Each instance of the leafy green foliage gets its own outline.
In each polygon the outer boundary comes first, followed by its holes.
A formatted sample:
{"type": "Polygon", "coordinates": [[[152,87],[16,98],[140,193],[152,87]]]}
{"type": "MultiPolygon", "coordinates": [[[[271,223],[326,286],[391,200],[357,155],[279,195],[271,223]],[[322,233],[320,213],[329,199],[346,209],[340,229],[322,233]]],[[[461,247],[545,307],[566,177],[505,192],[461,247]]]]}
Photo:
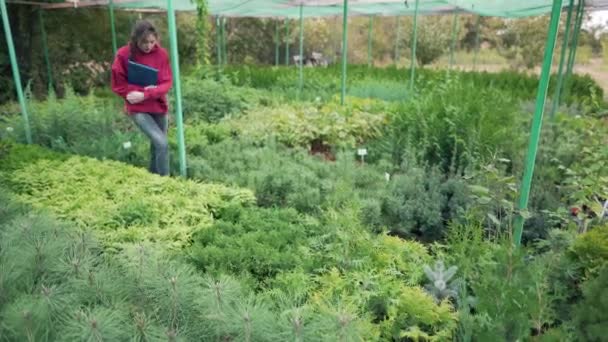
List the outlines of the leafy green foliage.
{"type": "Polygon", "coordinates": [[[181,246],[188,244],[191,234],[197,230],[209,226],[213,221],[213,213],[230,204],[250,204],[253,200],[253,196],[249,191],[190,181],[181,182],[176,179],[157,177],[144,170],[111,161],[102,162],[84,157],[72,157],[64,161],[41,160],[23,167],[9,177],[9,184],[24,202],[50,209],[61,217],[75,222],[82,227],[92,227],[102,238],[104,242],[113,243],[140,241],[163,241],[174,246],[181,246]]]}
{"type": "Polygon", "coordinates": [[[511,158],[523,145],[522,137],[518,132],[520,118],[516,115],[518,106],[515,101],[493,89],[480,89],[471,83],[463,82],[453,78],[447,78],[444,82],[438,83],[429,91],[402,105],[396,113],[389,118],[389,124],[378,146],[393,156],[395,165],[401,164],[404,159],[403,153],[411,153],[420,163],[440,166],[443,171],[457,173],[473,163],[477,159],[486,159],[496,153],[511,158]],[[482,96],[471,97],[472,92],[482,96]],[[486,101],[492,97],[492,102],[486,101]]]}
{"type": "Polygon", "coordinates": [[[209,64],[209,51],[210,31],[208,25],[208,17],[209,13],[207,1],[205,0],[197,0],[196,3],[197,7],[196,12],[197,19],[196,24],[196,31],[197,37],[196,48],[197,64],[200,66],[204,65],[209,64]]]}
{"type": "Polygon", "coordinates": [[[230,121],[231,126],[243,136],[258,141],[262,141],[275,137],[278,141],[290,146],[309,146],[314,140],[324,145],[344,147],[354,147],[369,139],[378,135],[385,118],[379,114],[372,114],[357,108],[346,110],[331,105],[318,108],[309,106],[295,107],[288,106],[260,109],[250,112],[244,117],[230,121]]]}
{"type": "MultiPolygon", "coordinates": [[[[136,127],[126,115],[120,113],[118,104],[114,101],[93,96],[79,97],[68,89],[64,99],[57,99],[53,94],[45,101],[30,101],[28,105],[33,142],[57,151],[85,155],[101,159],[108,158],[132,163],[138,165],[148,165],[148,144],[147,139],[136,127]],[[127,149],[123,147],[123,142],[131,142],[132,148],[127,149]]],[[[21,116],[12,116],[3,128],[12,126],[13,130],[7,137],[20,142],[25,142],[25,136],[23,120],[21,116]]]]}
{"type": "Polygon", "coordinates": [[[580,340],[591,341],[600,341],[605,338],[607,332],[606,327],[608,323],[608,300],[605,294],[608,289],[608,267],[605,267],[598,271],[597,277],[589,280],[583,284],[583,289],[584,299],[576,306],[574,318],[577,336],[580,340]]]}
{"type": "MultiPolygon", "coordinates": [[[[452,18],[448,16],[440,16],[436,17],[419,17],[417,25],[416,46],[416,60],[419,65],[424,66],[432,63],[444,54],[448,49],[451,43],[452,27],[452,18]]],[[[411,22],[405,25],[406,29],[403,35],[403,46],[413,46],[413,33],[414,25],[410,17],[406,19],[411,22]]]]}

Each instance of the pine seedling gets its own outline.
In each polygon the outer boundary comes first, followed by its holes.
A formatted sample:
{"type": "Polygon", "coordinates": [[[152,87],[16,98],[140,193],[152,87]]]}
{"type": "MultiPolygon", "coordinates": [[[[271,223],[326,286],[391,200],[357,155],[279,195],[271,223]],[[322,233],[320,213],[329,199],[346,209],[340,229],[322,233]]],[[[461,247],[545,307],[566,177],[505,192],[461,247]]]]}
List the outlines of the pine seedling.
{"type": "Polygon", "coordinates": [[[46,307],[40,305],[40,302],[36,295],[24,294],[6,306],[4,310],[0,313],[0,320],[2,323],[3,334],[8,340],[33,342],[36,341],[48,341],[50,321],[49,313],[46,307]]]}
{"type": "Polygon", "coordinates": [[[240,284],[233,278],[225,275],[221,275],[217,278],[209,276],[203,279],[203,292],[202,297],[203,301],[202,305],[204,318],[209,321],[212,328],[210,332],[214,340],[220,341],[229,336],[234,330],[229,328],[229,323],[241,321],[233,309],[236,303],[240,301],[242,297],[242,290],[240,284]]]}
{"type": "Polygon", "coordinates": [[[281,332],[277,339],[283,341],[293,341],[298,342],[321,339],[321,335],[316,338],[313,335],[317,330],[312,324],[311,318],[313,314],[312,309],[306,303],[310,291],[309,276],[300,272],[290,272],[281,274],[273,280],[272,288],[261,294],[261,297],[271,304],[273,308],[281,314],[277,318],[281,332]]]}
{"type": "Polygon", "coordinates": [[[454,265],[446,270],[443,261],[437,261],[433,270],[427,264],[423,268],[425,273],[430,282],[425,287],[430,294],[434,296],[437,301],[441,301],[447,298],[455,298],[458,294],[456,288],[450,283],[458,268],[454,265]]]}
{"type": "Polygon", "coordinates": [[[169,332],[159,326],[155,320],[144,312],[135,312],[133,315],[134,333],[133,342],[141,342],[170,341],[174,341],[174,339],[171,339],[169,332]]]}
{"type": "Polygon", "coordinates": [[[75,277],[71,279],[70,286],[80,302],[86,305],[103,305],[110,306],[124,302],[129,298],[131,293],[128,280],[119,270],[104,263],[96,267],[88,270],[80,277],[75,277]]]}
{"type": "Polygon", "coordinates": [[[248,342],[257,341],[276,341],[280,336],[279,328],[277,324],[275,315],[269,310],[267,305],[253,294],[244,299],[236,303],[235,316],[239,318],[239,326],[236,332],[236,338],[240,341],[248,342]]]}
{"type": "Polygon", "coordinates": [[[168,259],[161,253],[156,252],[149,247],[153,245],[142,245],[126,251],[123,256],[127,261],[127,272],[135,287],[140,308],[145,311],[154,313],[154,317],[162,326],[167,327],[167,338],[175,340],[181,338],[199,338],[205,331],[204,326],[201,322],[203,311],[200,303],[203,296],[200,277],[196,275],[192,267],[168,259]]]}
{"type": "Polygon", "coordinates": [[[53,281],[59,282],[68,279],[84,279],[94,267],[104,261],[99,257],[101,250],[93,240],[90,234],[81,232],[67,234],[64,243],[63,257],[52,271],[53,275],[53,281]]]}
{"type": "Polygon", "coordinates": [[[86,308],[78,311],[67,321],[63,330],[58,336],[58,341],[85,341],[90,342],[113,341],[125,341],[130,339],[128,319],[125,314],[126,310],[123,308],[109,308],[100,306],[93,309],[86,308]]]}
{"type": "Polygon", "coordinates": [[[364,341],[372,339],[370,323],[365,321],[357,312],[356,306],[350,303],[339,300],[337,303],[323,303],[319,308],[319,313],[313,317],[313,324],[323,334],[320,336],[331,336],[331,340],[340,342],[355,341],[364,341]]]}
{"type": "Polygon", "coordinates": [[[28,215],[19,217],[7,224],[12,228],[7,230],[1,235],[0,248],[3,252],[3,259],[9,269],[13,270],[10,281],[12,288],[29,293],[33,293],[40,283],[49,284],[53,282],[53,273],[62,257],[63,250],[66,240],[65,234],[60,233],[56,222],[48,217],[39,215],[28,215]]]}

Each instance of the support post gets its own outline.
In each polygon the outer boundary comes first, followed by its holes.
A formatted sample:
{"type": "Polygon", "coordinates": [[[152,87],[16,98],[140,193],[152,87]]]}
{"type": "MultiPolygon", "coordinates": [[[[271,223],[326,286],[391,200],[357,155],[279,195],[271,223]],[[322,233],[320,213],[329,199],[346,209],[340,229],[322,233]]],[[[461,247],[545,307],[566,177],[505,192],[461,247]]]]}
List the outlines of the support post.
{"type": "Polygon", "coordinates": [[[275,25],[275,66],[278,66],[280,57],[279,58],[280,48],[280,37],[279,26],[279,22],[280,21],[276,20],[275,25]]]}
{"type": "Polygon", "coordinates": [[[227,50],[227,44],[226,23],[226,17],[222,17],[221,20],[221,37],[222,57],[222,61],[223,65],[227,65],[228,63],[227,50]]]}
{"type": "Polygon", "coordinates": [[[300,30],[299,35],[300,33],[299,44],[299,80],[298,95],[298,99],[300,99],[303,88],[303,56],[304,52],[303,51],[304,33],[303,10],[303,5],[304,4],[300,3],[299,10],[299,26],[300,30]]]}
{"type": "Polygon", "coordinates": [[[290,63],[289,41],[290,37],[289,24],[289,19],[286,18],[285,21],[285,64],[287,67],[290,63]]]}
{"type": "Polygon", "coordinates": [[[347,65],[348,61],[348,34],[347,30],[348,26],[348,0],[343,0],[343,27],[342,44],[343,48],[342,57],[342,71],[341,94],[341,105],[344,105],[346,94],[347,65]]]}
{"type": "Polygon", "coordinates": [[[51,67],[48,46],[48,42],[44,23],[43,14],[43,9],[39,7],[38,12],[39,18],[39,22],[41,29],[41,37],[43,49],[44,57],[47,73],[47,80],[49,94],[53,89],[53,80],[51,67]]]}
{"type": "Polygon", "coordinates": [[[523,232],[523,227],[525,219],[523,213],[527,211],[529,195],[534,171],[535,163],[541,130],[544,110],[550,77],[554,49],[555,47],[561,10],[562,0],[554,0],[552,8],[548,37],[546,42],[543,62],[537,94],[535,112],[532,123],[532,127],[522,183],[521,186],[518,208],[518,213],[515,219],[513,241],[516,247],[520,245],[523,232]]]}
{"type": "Polygon", "coordinates": [[[175,90],[175,100],[176,106],[175,110],[177,127],[178,149],[179,156],[180,174],[183,178],[187,176],[186,159],[185,144],[183,118],[182,106],[181,87],[178,50],[177,33],[175,15],[175,13],[172,0],[168,0],[167,12],[169,29],[170,51],[170,55],[173,77],[173,86],[175,90]]]}
{"type": "Polygon", "coordinates": [[[394,62],[396,67],[398,67],[398,65],[400,57],[400,44],[401,36],[400,38],[401,28],[401,21],[399,16],[397,16],[396,19],[396,36],[395,43],[394,62]]]}
{"type": "Polygon", "coordinates": [[[14,85],[16,89],[18,100],[20,105],[24,123],[27,143],[31,144],[32,142],[28,113],[22,87],[14,46],[5,0],[0,0],[0,9],[9,55],[14,81],[14,85]]]}
{"type": "Polygon", "coordinates": [[[577,10],[577,14],[572,34],[572,39],[571,43],[569,56],[565,78],[563,93],[563,99],[567,98],[569,94],[569,86],[572,73],[575,62],[578,45],[578,41],[580,34],[582,24],[582,20],[584,16],[584,0],[579,0],[577,10]]]}
{"type": "Polygon", "coordinates": [[[373,63],[373,55],[372,51],[373,45],[373,31],[374,17],[370,16],[369,20],[368,41],[368,67],[371,67],[373,63]]]}
{"type": "Polygon", "coordinates": [[[569,0],[569,4],[565,26],[563,41],[560,53],[560,60],[557,74],[558,80],[555,89],[550,116],[553,119],[561,103],[561,90],[564,77],[564,66],[567,48],[568,48],[568,43],[570,36],[571,19],[573,11],[574,4],[574,0],[569,0]]]}
{"type": "Polygon", "coordinates": [[[216,16],[216,60],[218,67],[221,67],[222,63],[221,41],[221,29],[220,20],[219,16],[216,16]]]}
{"type": "Polygon", "coordinates": [[[109,5],[108,7],[110,20],[111,34],[112,42],[113,54],[115,57],[117,50],[117,45],[116,30],[115,25],[114,8],[114,4],[113,0],[109,0],[109,5]]]}
{"type": "Polygon", "coordinates": [[[410,92],[413,93],[414,89],[415,72],[416,62],[416,58],[417,36],[417,24],[419,5],[419,0],[416,0],[415,5],[415,9],[413,26],[412,48],[412,52],[410,70],[410,92]]]}
{"type": "Polygon", "coordinates": [[[481,16],[477,16],[476,22],[475,27],[476,27],[475,32],[476,32],[475,37],[474,55],[473,62],[473,70],[476,70],[477,64],[478,55],[480,48],[480,39],[481,33],[480,35],[481,25],[481,16]]]}
{"type": "Polygon", "coordinates": [[[452,30],[452,36],[450,48],[449,69],[452,69],[454,65],[454,55],[456,47],[456,43],[458,32],[458,13],[454,13],[453,15],[452,30]]]}

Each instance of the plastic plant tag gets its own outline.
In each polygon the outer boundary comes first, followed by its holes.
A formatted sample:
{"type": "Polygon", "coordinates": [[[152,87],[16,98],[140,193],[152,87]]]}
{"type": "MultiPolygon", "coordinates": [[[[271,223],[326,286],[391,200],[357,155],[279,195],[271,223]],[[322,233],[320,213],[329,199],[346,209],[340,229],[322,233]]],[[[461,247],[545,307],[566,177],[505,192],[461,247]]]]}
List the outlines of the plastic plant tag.
{"type": "Polygon", "coordinates": [[[129,141],[123,143],[123,148],[126,149],[130,149],[132,147],[132,143],[129,141]]]}
{"type": "Polygon", "coordinates": [[[366,156],[367,154],[367,149],[363,148],[359,149],[358,148],[357,154],[360,156],[366,156]]]}

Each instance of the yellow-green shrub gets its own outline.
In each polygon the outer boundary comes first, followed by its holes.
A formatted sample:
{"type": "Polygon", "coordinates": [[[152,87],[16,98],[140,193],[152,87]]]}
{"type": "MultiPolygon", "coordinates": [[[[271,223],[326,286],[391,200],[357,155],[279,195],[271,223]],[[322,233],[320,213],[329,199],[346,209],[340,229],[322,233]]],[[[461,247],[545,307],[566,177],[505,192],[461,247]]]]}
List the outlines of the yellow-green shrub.
{"type": "Polygon", "coordinates": [[[575,241],[572,247],[572,251],[574,258],[582,265],[586,277],[595,276],[603,266],[608,265],[608,225],[603,225],[605,226],[595,228],[584,234],[578,236],[575,241]]]}
{"type": "Polygon", "coordinates": [[[15,170],[6,177],[13,191],[17,192],[21,200],[37,207],[49,209],[60,217],[75,222],[81,227],[95,231],[106,243],[117,243],[141,241],[162,241],[174,247],[182,246],[188,243],[193,232],[212,224],[214,213],[225,206],[235,204],[250,204],[256,202],[253,193],[247,190],[153,175],[144,170],[113,161],[101,161],[84,157],[71,157],[65,161],[42,159],[15,170]]]}

